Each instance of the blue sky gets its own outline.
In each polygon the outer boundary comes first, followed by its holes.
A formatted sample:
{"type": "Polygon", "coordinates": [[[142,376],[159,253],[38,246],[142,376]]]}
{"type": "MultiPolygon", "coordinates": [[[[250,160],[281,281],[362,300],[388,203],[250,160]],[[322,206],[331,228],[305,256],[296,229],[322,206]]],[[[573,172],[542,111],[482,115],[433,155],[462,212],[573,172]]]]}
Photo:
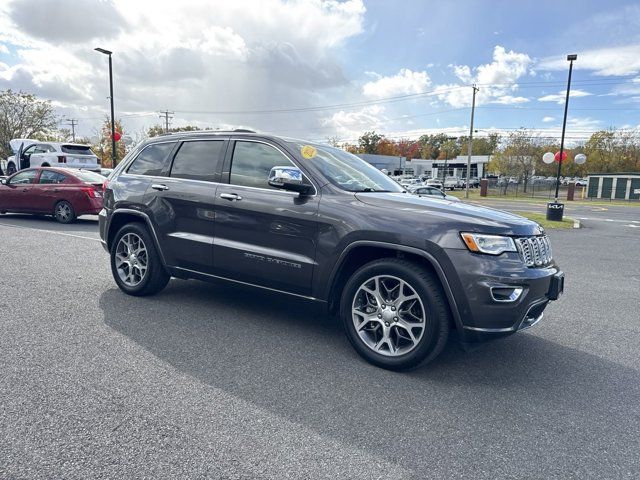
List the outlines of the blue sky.
{"type": "Polygon", "coordinates": [[[472,83],[480,87],[475,123],[481,134],[527,127],[549,136],[559,135],[568,69],[566,54],[577,52],[569,111],[568,138],[577,142],[587,139],[591,131],[607,127],[636,128],[640,123],[640,6],[637,2],[567,1],[324,1],[240,0],[233,2],[206,2],[191,0],[180,2],[137,1],[14,0],[0,6],[0,89],[26,90],[53,101],[60,116],[79,119],[78,131],[86,136],[95,132],[108,109],[106,59],[92,50],[97,45],[114,51],[116,113],[133,136],[159,121],[158,110],[174,110],[172,125],[192,124],[224,128],[242,126],[293,136],[321,139],[332,137],[353,142],[361,132],[374,129],[391,137],[415,138],[423,133],[443,131],[458,135],[468,131],[472,83]]]}

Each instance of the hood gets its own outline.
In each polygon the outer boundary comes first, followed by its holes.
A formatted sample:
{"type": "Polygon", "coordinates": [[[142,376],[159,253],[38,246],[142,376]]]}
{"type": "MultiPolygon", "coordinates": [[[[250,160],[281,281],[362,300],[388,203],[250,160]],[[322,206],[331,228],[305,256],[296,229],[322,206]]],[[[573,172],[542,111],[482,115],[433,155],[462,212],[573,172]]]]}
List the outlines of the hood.
{"type": "Polygon", "coordinates": [[[366,192],[368,193],[357,193],[355,198],[366,204],[387,209],[394,211],[406,221],[411,216],[418,218],[427,216],[440,218],[449,225],[456,224],[459,229],[472,232],[512,235],[535,235],[543,233],[544,229],[537,223],[518,215],[491,208],[458,201],[425,197],[420,197],[406,193],[366,192]]]}
{"type": "Polygon", "coordinates": [[[24,148],[34,143],[38,143],[38,141],[37,140],[29,139],[13,139],[9,141],[9,143],[13,153],[16,154],[18,151],[21,145],[24,144],[24,148]]]}

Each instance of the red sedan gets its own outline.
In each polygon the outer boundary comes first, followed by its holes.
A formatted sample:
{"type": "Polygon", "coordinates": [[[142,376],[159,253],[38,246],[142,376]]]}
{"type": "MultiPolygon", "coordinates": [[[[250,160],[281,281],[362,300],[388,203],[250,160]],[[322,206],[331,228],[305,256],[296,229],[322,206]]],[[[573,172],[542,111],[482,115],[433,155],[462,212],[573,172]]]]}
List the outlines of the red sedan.
{"type": "Polygon", "coordinates": [[[9,212],[53,215],[60,223],[70,223],[77,217],[84,214],[97,214],[103,207],[102,186],[105,178],[98,174],[86,170],[65,168],[34,168],[20,171],[5,179],[0,179],[0,215],[9,212]]]}

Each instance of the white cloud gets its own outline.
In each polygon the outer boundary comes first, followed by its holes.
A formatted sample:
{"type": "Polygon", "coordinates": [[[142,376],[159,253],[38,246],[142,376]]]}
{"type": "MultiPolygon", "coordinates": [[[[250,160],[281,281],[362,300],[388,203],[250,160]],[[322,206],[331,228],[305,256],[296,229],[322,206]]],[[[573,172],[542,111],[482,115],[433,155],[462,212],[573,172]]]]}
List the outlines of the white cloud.
{"type": "Polygon", "coordinates": [[[339,111],[326,118],[321,121],[323,130],[328,132],[341,138],[348,139],[356,138],[362,134],[362,132],[369,130],[379,130],[383,128],[386,119],[383,115],[385,111],[385,107],[378,105],[371,105],[355,111],[339,111]]]}
{"type": "MultiPolygon", "coordinates": [[[[362,33],[365,9],[362,0],[326,1],[247,0],[242,2],[204,2],[197,0],[166,1],[150,0],[116,0],[97,3],[111,11],[116,24],[107,18],[97,30],[79,28],[72,34],[66,31],[75,21],[94,26],[94,20],[101,20],[98,10],[78,16],[77,2],[45,0],[28,19],[23,18],[24,0],[17,0],[14,5],[3,3],[0,7],[0,42],[17,51],[18,63],[0,66],[0,88],[24,89],[65,106],[64,114],[82,116],[106,114],[108,89],[106,57],[92,50],[97,45],[113,51],[114,89],[116,115],[167,108],[176,111],[176,122],[182,117],[214,126],[224,124],[252,124],[255,128],[278,130],[302,121],[289,115],[262,116],[205,114],[190,116],[192,111],[237,111],[297,107],[336,102],[334,87],[342,87],[342,94],[349,94],[351,87],[343,72],[339,50],[346,40],[362,33]],[[49,28],[45,23],[52,17],[65,17],[65,28],[49,28]]],[[[124,119],[126,126],[137,129],[153,120],[153,116],[124,119]]],[[[99,120],[81,121],[79,130],[94,128],[99,120]]],[[[318,126],[317,117],[307,115],[302,123],[318,126]]],[[[90,8],[94,0],[86,0],[90,8]]]]}
{"type": "Polygon", "coordinates": [[[555,119],[555,117],[551,116],[545,116],[544,118],[543,116],[542,122],[546,123],[553,122],[555,119]]]}
{"type": "Polygon", "coordinates": [[[387,97],[396,95],[420,93],[424,91],[432,83],[426,71],[415,72],[406,68],[402,68],[397,75],[381,77],[373,81],[367,82],[363,87],[363,94],[370,97],[387,97]]]}
{"type": "MultiPolygon", "coordinates": [[[[561,91],[557,94],[549,94],[538,98],[538,101],[543,102],[555,102],[561,105],[564,104],[566,96],[566,91],[561,91]]],[[[589,96],[593,95],[591,93],[583,90],[577,89],[572,89],[569,96],[572,98],[576,98],[589,96]]]]}
{"type": "MultiPolygon", "coordinates": [[[[595,49],[582,52],[578,52],[578,57],[574,64],[573,68],[579,70],[591,70],[595,75],[604,76],[614,76],[635,74],[640,72],[640,44],[633,44],[624,46],[595,49]]],[[[543,59],[538,63],[538,68],[544,70],[560,70],[564,71],[568,69],[568,65],[565,54],[561,56],[554,56],[543,59]]]]}
{"type": "Polygon", "coordinates": [[[0,44],[0,53],[7,54],[9,54],[9,49],[4,44],[0,44]]]}
{"type": "MultiPolygon", "coordinates": [[[[530,101],[525,97],[513,95],[518,89],[517,81],[527,74],[533,60],[526,54],[507,50],[499,45],[494,48],[492,62],[472,68],[467,65],[450,65],[455,75],[463,82],[468,85],[477,84],[480,89],[477,95],[477,104],[495,103],[510,104],[524,103],[530,101]]],[[[436,89],[441,100],[456,108],[470,106],[472,98],[472,88],[459,88],[461,85],[448,84],[446,85],[439,85],[436,89]]]]}

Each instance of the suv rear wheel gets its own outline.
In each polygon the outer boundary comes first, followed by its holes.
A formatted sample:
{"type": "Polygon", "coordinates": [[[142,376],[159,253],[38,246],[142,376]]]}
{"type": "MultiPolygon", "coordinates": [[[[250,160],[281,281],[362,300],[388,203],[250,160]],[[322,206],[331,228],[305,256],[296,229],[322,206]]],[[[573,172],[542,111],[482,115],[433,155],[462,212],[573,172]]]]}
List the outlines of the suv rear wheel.
{"type": "Polygon", "coordinates": [[[120,289],[129,295],[138,296],[154,295],[164,289],[170,278],[163,266],[152,238],[145,227],[137,223],[131,223],[122,227],[117,233],[111,247],[111,267],[113,276],[120,289]]]}
{"type": "Polygon", "coordinates": [[[341,317],[349,340],[359,354],[368,361],[380,367],[395,370],[412,368],[432,360],[440,353],[446,343],[449,331],[450,315],[445,296],[439,283],[430,272],[411,262],[397,259],[381,259],[366,264],[353,274],[344,287],[341,304],[341,317]]]}

